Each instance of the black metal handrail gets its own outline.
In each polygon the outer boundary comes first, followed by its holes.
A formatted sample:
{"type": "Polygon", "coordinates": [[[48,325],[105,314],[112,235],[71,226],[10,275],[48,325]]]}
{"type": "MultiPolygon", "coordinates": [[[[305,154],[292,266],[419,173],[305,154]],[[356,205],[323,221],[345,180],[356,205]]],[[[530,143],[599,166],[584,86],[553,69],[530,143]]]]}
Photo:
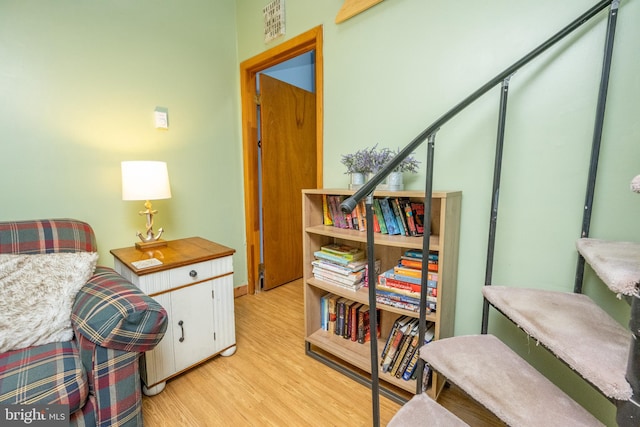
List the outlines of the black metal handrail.
{"type": "MultiPolygon", "coordinates": [[[[344,200],[339,207],[346,213],[352,212],[360,201],[366,198],[367,220],[370,220],[372,195],[378,185],[427,139],[427,169],[425,189],[425,217],[430,217],[433,179],[433,164],[435,136],[439,129],[467,107],[499,84],[503,84],[503,94],[501,100],[501,118],[498,133],[498,147],[496,153],[496,169],[501,161],[502,142],[504,135],[504,114],[506,110],[506,98],[509,80],[513,74],[597,15],[611,4],[611,10],[607,33],[607,45],[603,70],[594,138],[594,146],[599,147],[606,94],[606,85],[610,63],[611,44],[613,40],[611,28],[615,29],[615,14],[618,8],[619,0],[602,0],[537,47],[483,85],[444,114],[430,125],[409,143],[366,183],[350,197],[344,200]]],[[[372,396],[374,425],[379,426],[379,415],[378,400],[379,388],[377,370],[377,343],[372,333],[371,348],[372,396]]],[[[427,275],[423,273],[419,317],[419,343],[424,342],[424,333],[426,325],[426,303],[427,275]]],[[[499,183],[499,170],[494,175],[494,192],[492,196],[492,207],[490,233],[495,234],[495,217],[497,213],[498,192],[496,188],[496,179],[499,183]]],[[[376,319],[376,308],[375,285],[369,287],[370,319],[376,319]]],[[[430,221],[426,221],[423,239],[423,253],[428,253],[431,234],[430,221]]],[[[587,190],[586,203],[591,203],[595,177],[591,177],[591,170],[595,174],[594,160],[592,155],[592,164],[587,190]]],[[[416,394],[422,392],[423,361],[419,359],[417,378],[416,394]]],[[[486,281],[491,279],[492,247],[488,252],[486,281]]],[[[367,253],[373,253],[373,233],[367,232],[367,253]]],[[[585,207],[587,217],[583,221],[583,234],[589,227],[584,222],[590,219],[591,205],[585,207]]],[[[373,256],[369,256],[369,271],[373,271],[373,256]]],[[[486,328],[485,312],[483,313],[483,332],[486,328]]]]}

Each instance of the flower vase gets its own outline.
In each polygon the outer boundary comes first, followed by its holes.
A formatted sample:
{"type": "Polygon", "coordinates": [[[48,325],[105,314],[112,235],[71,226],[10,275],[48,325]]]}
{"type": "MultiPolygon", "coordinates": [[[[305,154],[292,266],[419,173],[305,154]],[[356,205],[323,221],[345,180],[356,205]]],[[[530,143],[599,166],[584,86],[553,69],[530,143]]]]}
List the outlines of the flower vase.
{"type": "Polygon", "coordinates": [[[398,191],[404,189],[403,180],[403,172],[391,172],[387,177],[387,190],[392,191],[398,191]]]}
{"type": "Polygon", "coordinates": [[[351,173],[350,176],[350,180],[349,187],[347,187],[351,190],[356,190],[360,188],[365,182],[366,179],[365,174],[361,173],[351,173]]]}

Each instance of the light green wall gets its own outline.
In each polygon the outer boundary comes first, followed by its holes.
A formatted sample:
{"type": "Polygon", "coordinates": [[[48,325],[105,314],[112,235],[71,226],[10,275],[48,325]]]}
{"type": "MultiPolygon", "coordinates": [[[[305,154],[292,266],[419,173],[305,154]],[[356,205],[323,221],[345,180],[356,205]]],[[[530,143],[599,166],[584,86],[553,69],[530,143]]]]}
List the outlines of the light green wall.
{"type": "MultiPolygon", "coordinates": [[[[119,167],[121,160],[151,159],[168,161],[174,198],[154,203],[160,212],[155,225],[165,227],[168,239],[199,235],[238,249],[235,257],[236,285],[247,283],[246,271],[238,76],[238,63],[318,25],[324,25],[324,174],[326,187],[346,187],[347,179],[339,162],[341,154],[376,143],[393,148],[402,146],[460,100],[589,7],[595,0],[483,1],[429,2],[422,0],[386,1],[342,24],[333,23],[343,0],[286,0],[286,37],[264,45],[262,38],[262,8],[268,0],[189,0],[173,2],[115,0],[111,2],[6,0],[0,6],[0,220],[72,216],[87,221],[96,229],[102,264],[112,265],[109,249],[131,245],[144,220],[136,215],[142,204],[121,201],[119,167]],[[153,110],[157,105],[169,108],[170,131],[153,129],[153,110]]],[[[512,78],[494,283],[571,291],[575,265],[574,239],[579,234],[605,23],[601,17],[512,78]]],[[[478,333],[481,314],[480,286],[483,282],[498,95],[496,89],[437,133],[435,188],[463,191],[456,334],[478,333]]],[[[640,197],[628,191],[630,179],[638,173],[639,142],[640,57],[636,51],[640,34],[640,0],[623,0],[619,20],[591,236],[640,241],[640,197]]],[[[613,408],[500,316],[492,316],[491,329],[540,369],[550,373],[564,389],[611,425],[613,408]]],[[[623,322],[629,309],[606,292],[589,271],[585,290],[623,322]]],[[[406,180],[409,188],[423,189],[424,171],[406,180]]],[[[424,147],[417,154],[424,159],[424,147]]]]}
{"type": "Polygon", "coordinates": [[[64,0],[53,2],[30,0],[0,1],[0,164],[0,220],[58,217],[72,217],[88,221],[96,232],[102,265],[113,265],[110,249],[133,245],[136,230],[144,230],[144,218],[138,215],[143,202],[121,201],[120,161],[127,160],[162,160],[168,163],[173,199],[153,202],[159,213],[155,218],[155,228],[164,227],[167,240],[198,235],[235,248],[236,285],[246,283],[241,145],[238,129],[238,65],[236,53],[235,4],[234,0],[162,2],[151,0],[95,2],[64,0]],[[156,105],[169,108],[169,131],[154,129],[153,112],[156,105]]]}
{"type": "MultiPolygon", "coordinates": [[[[324,186],[328,188],[348,185],[339,155],[376,144],[393,148],[404,146],[442,114],[480,86],[595,4],[595,0],[551,1],[465,0],[442,2],[418,0],[386,1],[339,25],[333,22],[343,0],[315,1],[286,0],[286,37],[264,45],[261,30],[261,10],[267,0],[238,0],[238,60],[243,61],[313,27],[324,25],[324,186]]],[[[580,231],[606,20],[605,14],[513,76],[508,110],[494,284],[572,291],[576,259],[574,243],[580,231]]],[[[435,188],[463,191],[456,321],[455,334],[479,333],[482,304],[480,290],[484,277],[499,90],[495,89],[437,133],[436,146],[435,188]]],[[[640,240],[640,196],[628,191],[631,178],[640,172],[640,127],[638,118],[640,93],[640,57],[636,51],[640,37],[640,2],[623,0],[619,20],[591,235],[604,238],[640,240]]],[[[498,315],[492,316],[490,327],[537,367],[551,375],[564,389],[609,424],[613,423],[613,407],[559,363],[498,315]]],[[[586,293],[600,301],[622,323],[628,315],[628,306],[612,297],[587,270],[586,293]]],[[[424,189],[424,166],[421,173],[409,179],[408,188],[424,189]]],[[[416,154],[425,160],[424,146],[416,154]]]]}

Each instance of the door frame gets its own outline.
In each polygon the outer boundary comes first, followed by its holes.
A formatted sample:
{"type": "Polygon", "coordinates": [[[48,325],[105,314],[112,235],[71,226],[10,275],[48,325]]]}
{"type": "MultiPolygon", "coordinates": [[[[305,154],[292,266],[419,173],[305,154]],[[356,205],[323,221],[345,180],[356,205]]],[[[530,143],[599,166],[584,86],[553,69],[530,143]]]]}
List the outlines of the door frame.
{"type": "Polygon", "coordinates": [[[254,294],[258,285],[260,256],[260,208],[258,194],[258,149],[257,145],[258,125],[256,102],[256,75],[266,69],[315,49],[316,131],[317,185],[322,188],[323,140],[323,52],[322,41],[323,29],[321,25],[312,29],[245,61],[240,63],[240,78],[242,122],[244,193],[245,211],[246,252],[248,281],[248,294],[254,294]]]}

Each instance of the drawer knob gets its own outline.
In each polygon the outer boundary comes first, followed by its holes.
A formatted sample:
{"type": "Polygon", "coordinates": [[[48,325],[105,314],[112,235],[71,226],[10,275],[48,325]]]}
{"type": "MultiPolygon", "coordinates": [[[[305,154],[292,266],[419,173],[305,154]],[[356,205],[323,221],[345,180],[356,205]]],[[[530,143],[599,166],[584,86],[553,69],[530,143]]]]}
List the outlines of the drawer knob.
{"type": "Polygon", "coordinates": [[[198,274],[196,270],[192,270],[189,272],[189,276],[193,278],[197,277],[198,274]]]}

